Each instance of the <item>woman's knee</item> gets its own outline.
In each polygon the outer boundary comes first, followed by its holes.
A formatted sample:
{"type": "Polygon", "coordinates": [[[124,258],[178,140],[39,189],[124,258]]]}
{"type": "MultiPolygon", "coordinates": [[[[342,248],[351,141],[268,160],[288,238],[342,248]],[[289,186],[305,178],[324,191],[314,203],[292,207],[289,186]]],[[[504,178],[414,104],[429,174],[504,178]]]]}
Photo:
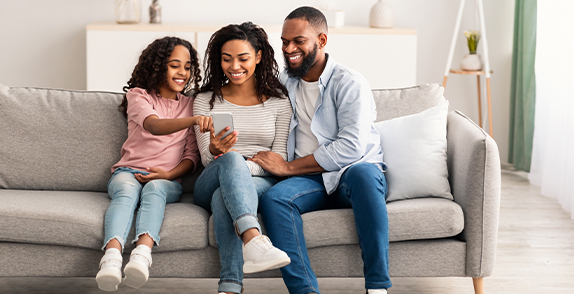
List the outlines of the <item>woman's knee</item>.
{"type": "Polygon", "coordinates": [[[240,153],[233,151],[224,154],[216,160],[219,161],[221,165],[222,164],[226,166],[239,164],[242,166],[246,166],[245,161],[245,159],[240,153]]]}
{"type": "Polygon", "coordinates": [[[210,204],[212,213],[215,214],[226,209],[223,197],[221,193],[221,189],[217,188],[214,192],[210,204]]]}

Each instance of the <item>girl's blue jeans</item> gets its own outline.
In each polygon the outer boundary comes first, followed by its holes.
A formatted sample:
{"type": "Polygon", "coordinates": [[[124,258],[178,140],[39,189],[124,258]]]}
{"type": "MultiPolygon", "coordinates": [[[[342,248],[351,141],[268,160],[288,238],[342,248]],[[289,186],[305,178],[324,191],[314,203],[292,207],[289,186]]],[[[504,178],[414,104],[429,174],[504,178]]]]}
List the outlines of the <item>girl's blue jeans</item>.
{"type": "Polygon", "coordinates": [[[243,262],[241,234],[250,228],[257,228],[261,233],[261,229],[257,219],[258,199],[278,181],[272,177],[252,177],[243,157],[238,152],[228,152],[218,158],[207,166],[197,180],[194,187],[194,200],[196,204],[213,213],[214,226],[221,266],[219,288],[219,292],[241,293],[243,276],[243,262]]]}
{"type": "Polygon", "coordinates": [[[182,185],[176,181],[162,180],[164,179],[149,181],[143,185],[135,178],[135,174],[149,174],[146,172],[124,167],[120,167],[114,171],[108,185],[108,192],[111,202],[105,216],[105,234],[103,251],[109,241],[116,238],[120,243],[123,251],[124,245],[132,225],[134,213],[139,203],[136,221],[136,237],[134,243],[138,240],[140,236],[147,233],[154,241],[157,246],[160,240],[159,233],[163,220],[165,208],[165,204],[170,203],[177,202],[182,194],[182,185]]]}

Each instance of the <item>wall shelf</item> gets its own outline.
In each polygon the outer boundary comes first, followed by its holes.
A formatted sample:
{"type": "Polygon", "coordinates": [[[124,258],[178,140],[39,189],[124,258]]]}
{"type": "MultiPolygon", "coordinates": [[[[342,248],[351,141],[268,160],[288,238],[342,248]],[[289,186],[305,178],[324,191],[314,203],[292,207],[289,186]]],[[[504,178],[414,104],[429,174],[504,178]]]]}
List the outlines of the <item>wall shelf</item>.
{"type": "MultiPolygon", "coordinates": [[[[87,90],[99,90],[121,92],[132,72],[143,49],[155,39],[167,36],[177,36],[190,41],[202,59],[211,34],[227,24],[204,24],[182,23],[153,24],[145,23],[129,25],[112,22],[99,22],[86,25],[87,59],[87,90]]],[[[411,28],[403,28],[383,29],[353,26],[329,28],[327,51],[336,61],[364,75],[373,89],[409,87],[416,84],[417,30],[411,28]]],[[[284,62],[281,38],[281,25],[261,25],[266,31],[275,53],[275,57],[282,70],[284,62]]]]}

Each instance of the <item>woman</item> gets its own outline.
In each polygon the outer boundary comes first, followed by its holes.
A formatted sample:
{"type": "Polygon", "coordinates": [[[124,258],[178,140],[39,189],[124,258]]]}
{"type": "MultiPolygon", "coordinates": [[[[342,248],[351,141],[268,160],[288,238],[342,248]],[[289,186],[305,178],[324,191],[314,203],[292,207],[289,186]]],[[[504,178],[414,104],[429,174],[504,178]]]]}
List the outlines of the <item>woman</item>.
{"type": "Polygon", "coordinates": [[[291,262],[286,253],[274,247],[266,236],[261,235],[261,228],[257,219],[258,200],[277,180],[255,163],[245,160],[260,151],[271,151],[281,154],[286,160],[288,131],[292,112],[286,89],[278,80],[278,66],[274,58],[274,51],[270,45],[264,30],[250,22],[239,25],[231,25],[224,27],[213,34],[208,45],[205,62],[206,74],[205,80],[199,92],[195,94],[194,115],[218,112],[230,112],[233,116],[234,131],[222,139],[223,134],[229,129],[224,129],[216,135],[213,129],[210,134],[201,132],[196,127],[196,134],[203,164],[205,169],[196,181],[194,192],[195,203],[212,212],[221,263],[219,293],[242,293],[243,272],[252,273],[282,267],[291,262]]]}

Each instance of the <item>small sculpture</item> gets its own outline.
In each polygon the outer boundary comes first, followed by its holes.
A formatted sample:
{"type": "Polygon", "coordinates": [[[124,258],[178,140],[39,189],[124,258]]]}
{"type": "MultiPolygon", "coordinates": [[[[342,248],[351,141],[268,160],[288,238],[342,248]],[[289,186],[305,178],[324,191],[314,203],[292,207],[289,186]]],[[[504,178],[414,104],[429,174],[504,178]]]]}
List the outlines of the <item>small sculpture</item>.
{"type": "Polygon", "coordinates": [[[161,5],[159,4],[159,0],[153,0],[152,4],[151,4],[149,9],[150,15],[150,23],[155,24],[160,24],[161,22],[161,5]]]}

